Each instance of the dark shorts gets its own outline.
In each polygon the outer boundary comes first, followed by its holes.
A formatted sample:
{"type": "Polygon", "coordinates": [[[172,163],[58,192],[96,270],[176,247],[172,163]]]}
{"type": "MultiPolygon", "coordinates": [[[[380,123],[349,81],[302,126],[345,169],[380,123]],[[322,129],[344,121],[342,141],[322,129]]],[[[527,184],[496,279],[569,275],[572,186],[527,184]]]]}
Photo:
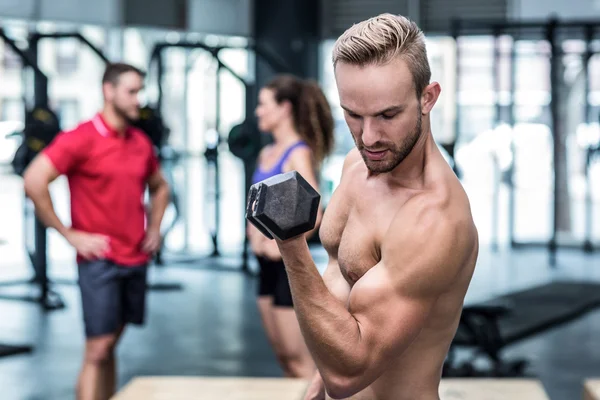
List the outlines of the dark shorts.
{"type": "Polygon", "coordinates": [[[260,256],[256,256],[260,269],[259,277],[258,296],[273,296],[273,305],[280,307],[293,307],[293,302],[287,274],[283,261],[281,260],[274,261],[260,256]]]}
{"type": "Polygon", "coordinates": [[[110,261],[104,260],[79,262],[78,270],[86,337],[91,337],[115,333],[121,327],[127,324],[141,325],[144,323],[147,285],[147,265],[131,266],[120,266],[110,261]]]}

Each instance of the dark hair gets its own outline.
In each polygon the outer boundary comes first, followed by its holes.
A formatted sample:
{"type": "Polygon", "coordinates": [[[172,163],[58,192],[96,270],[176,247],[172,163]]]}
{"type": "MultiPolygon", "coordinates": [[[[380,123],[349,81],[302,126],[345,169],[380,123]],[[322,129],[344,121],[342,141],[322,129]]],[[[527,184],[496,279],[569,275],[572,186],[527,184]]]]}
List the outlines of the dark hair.
{"type": "Polygon", "coordinates": [[[109,63],[106,68],[102,80],[102,84],[109,83],[113,85],[118,84],[119,79],[121,75],[126,73],[133,72],[137,74],[143,78],[146,76],[145,72],[129,64],[123,63],[109,63]]]}
{"type": "Polygon", "coordinates": [[[320,165],[333,149],[334,143],[334,122],[330,106],[323,92],[317,82],[312,80],[304,80],[292,75],[282,74],[270,81],[265,87],[273,90],[275,99],[278,104],[288,100],[291,104],[294,123],[295,127],[302,138],[309,146],[313,152],[316,163],[320,165]]]}

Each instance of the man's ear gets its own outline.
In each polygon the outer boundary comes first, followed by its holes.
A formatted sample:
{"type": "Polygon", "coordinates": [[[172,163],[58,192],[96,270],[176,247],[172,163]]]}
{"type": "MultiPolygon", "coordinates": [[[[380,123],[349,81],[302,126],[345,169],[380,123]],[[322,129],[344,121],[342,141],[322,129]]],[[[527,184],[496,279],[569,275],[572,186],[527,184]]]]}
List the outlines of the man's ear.
{"type": "Polygon", "coordinates": [[[102,89],[103,95],[105,99],[111,101],[114,96],[114,86],[109,82],[107,82],[102,85],[102,89]]]}
{"type": "Polygon", "coordinates": [[[432,109],[436,103],[438,99],[441,92],[441,85],[437,82],[432,82],[424,88],[423,92],[421,96],[421,106],[422,114],[425,115],[429,113],[432,109]]]}

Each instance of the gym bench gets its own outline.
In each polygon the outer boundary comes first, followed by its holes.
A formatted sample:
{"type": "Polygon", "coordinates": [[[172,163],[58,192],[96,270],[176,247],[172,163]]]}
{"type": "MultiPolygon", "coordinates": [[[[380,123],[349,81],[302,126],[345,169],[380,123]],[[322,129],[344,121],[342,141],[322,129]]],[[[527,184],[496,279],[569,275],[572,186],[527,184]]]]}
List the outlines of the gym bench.
{"type": "Polygon", "coordinates": [[[565,324],[600,306],[600,283],[559,281],[517,292],[510,293],[480,304],[476,304],[464,307],[457,332],[450,348],[443,372],[443,377],[523,377],[528,363],[526,359],[506,360],[501,356],[501,351],[508,346],[565,324]],[[474,350],[474,357],[467,361],[456,364],[456,351],[459,347],[474,350]],[[480,355],[486,356],[491,363],[491,368],[484,370],[475,368],[475,359],[480,355]]]}

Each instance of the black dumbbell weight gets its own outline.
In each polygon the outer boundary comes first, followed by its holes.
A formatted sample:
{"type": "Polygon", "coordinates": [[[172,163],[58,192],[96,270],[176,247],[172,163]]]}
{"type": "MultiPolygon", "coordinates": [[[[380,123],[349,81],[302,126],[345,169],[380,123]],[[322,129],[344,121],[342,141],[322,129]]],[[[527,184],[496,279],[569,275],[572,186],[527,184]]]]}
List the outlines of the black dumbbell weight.
{"type": "Polygon", "coordinates": [[[320,199],[319,193],[296,171],[277,175],[252,185],[249,192],[246,211],[246,219],[270,239],[276,238],[282,241],[302,234],[311,230],[315,227],[320,199]]]}

